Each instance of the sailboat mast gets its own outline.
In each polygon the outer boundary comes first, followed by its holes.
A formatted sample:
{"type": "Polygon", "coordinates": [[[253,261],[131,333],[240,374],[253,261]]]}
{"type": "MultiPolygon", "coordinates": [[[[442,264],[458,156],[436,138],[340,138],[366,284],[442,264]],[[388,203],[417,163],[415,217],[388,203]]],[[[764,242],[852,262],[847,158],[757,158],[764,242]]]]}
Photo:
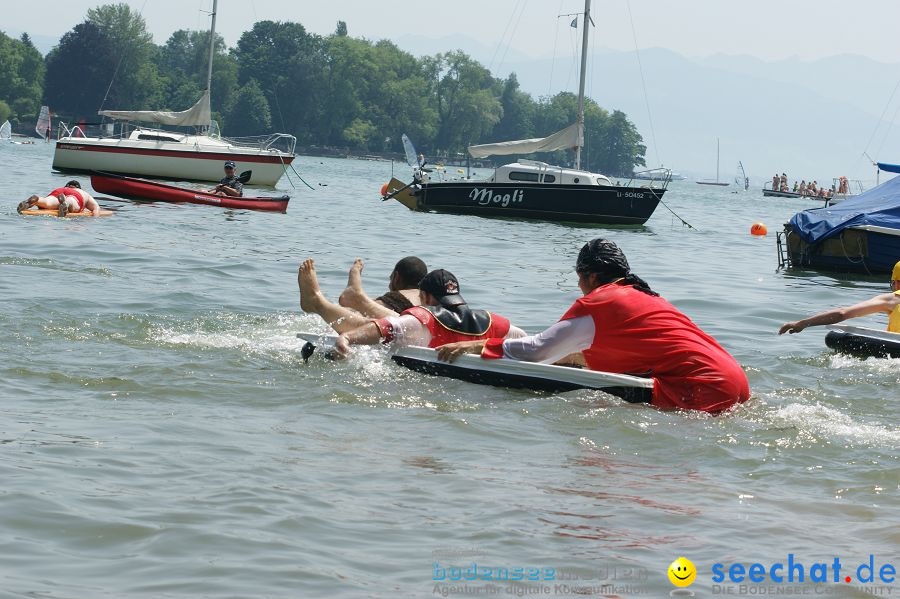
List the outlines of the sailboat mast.
{"type": "Polygon", "coordinates": [[[213,7],[211,17],[210,42],[208,71],[207,80],[207,93],[211,95],[211,87],[213,64],[215,45],[215,32],[217,8],[217,0],[213,0],[213,7]]]}
{"type": "Polygon", "coordinates": [[[719,181],[719,174],[720,170],[719,165],[720,152],[719,145],[719,138],[717,138],[717,171],[716,180],[717,184],[719,181]]]}
{"type": "Polygon", "coordinates": [[[575,169],[579,171],[581,160],[581,152],[584,136],[585,125],[584,110],[584,96],[586,73],[587,52],[588,40],[588,29],[590,21],[590,8],[591,0],[585,0],[585,6],[583,20],[583,33],[578,103],[577,128],[578,129],[577,136],[578,144],[575,149],[575,169]]]}

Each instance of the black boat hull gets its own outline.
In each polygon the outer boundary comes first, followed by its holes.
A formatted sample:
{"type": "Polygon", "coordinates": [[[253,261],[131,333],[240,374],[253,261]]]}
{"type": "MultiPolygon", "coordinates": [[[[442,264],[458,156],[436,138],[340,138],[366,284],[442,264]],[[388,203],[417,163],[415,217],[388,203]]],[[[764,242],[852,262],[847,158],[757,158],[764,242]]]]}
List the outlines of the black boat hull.
{"type": "Polygon", "coordinates": [[[651,217],[666,189],[652,189],[648,187],[604,186],[567,184],[554,185],[518,183],[447,182],[443,183],[424,183],[413,191],[416,210],[493,217],[521,218],[548,221],[606,225],[643,225],[651,217]]]}
{"type": "Polygon", "coordinates": [[[825,342],[828,347],[839,352],[863,358],[871,357],[886,358],[900,358],[900,334],[896,341],[889,341],[874,335],[868,335],[853,331],[833,330],[826,334],[825,342]]]}

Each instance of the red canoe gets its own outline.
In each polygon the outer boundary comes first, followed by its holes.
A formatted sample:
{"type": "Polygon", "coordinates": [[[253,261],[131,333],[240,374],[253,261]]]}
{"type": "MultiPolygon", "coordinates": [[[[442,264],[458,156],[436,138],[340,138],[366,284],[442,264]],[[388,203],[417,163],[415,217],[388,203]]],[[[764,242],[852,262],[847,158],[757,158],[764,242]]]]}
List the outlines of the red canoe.
{"type": "Polygon", "coordinates": [[[152,181],[104,173],[91,175],[91,184],[95,191],[129,199],[199,204],[216,206],[233,209],[244,209],[281,212],[286,212],[289,199],[286,195],[275,197],[234,197],[211,194],[196,190],[152,181]]]}

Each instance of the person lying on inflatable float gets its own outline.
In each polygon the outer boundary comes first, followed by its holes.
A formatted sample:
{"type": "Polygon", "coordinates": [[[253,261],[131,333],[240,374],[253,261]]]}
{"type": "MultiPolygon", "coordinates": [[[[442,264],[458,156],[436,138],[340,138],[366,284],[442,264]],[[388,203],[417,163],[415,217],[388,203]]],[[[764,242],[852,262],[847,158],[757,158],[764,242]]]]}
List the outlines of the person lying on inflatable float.
{"type": "Polygon", "coordinates": [[[792,334],[802,332],[806,327],[835,324],[851,319],[881,312],[889,314],[888,332],[900,333],[900,260],[893,267],[890,284],[892,292],[878,295],[870,299],[848,307],[836,308],[798,321],[785,323],[779,328],[779,335],[788,332],[792,334]]]}
{"type": "Polygon", "coordinates": [[[461,295],[456,277],[448,271],[440,269],[429,273],[418,283],[421,305],[404,310],[399,315],[371,320],[362,326],[339,335],[335,343],[335,349],[341,356],[348,356],[351,345],[370,345],[393,342],[403,346],[410,345],[433,348],[456,341],[493,338],[512,338],[525,336],[524,331],[510,324],[509,320],[497,314],[484,310],[470,308],[461,295]]]}
{"type": "Polygon", "coordinates": [[[314,260],[308,259],[301,264],[298,270],[298,280],[301,308],[304,312],[318,314],[338,333],[349,331],[364,325],[372,319],[395,316],[407,309],[419,305],[419,293],[418,284],[427,273],[427,266],[419,257],[409,256],[397,262],[389,278],[389,292],[373,300],[364,292],[361,275],[364,264],[358,257],[349,271],[347,286],[339,297],[338,304],[329,301],[320,291],[316,274],[314,260]]]}
{"type": "Polygon", "coordinates": [[[452,343],[438,348],[438,357],[449,362],[464,353],[480,353],[483,359],[504,358],[532,362],[553,363],[572,352],[582,352],[588,367],[592,370],[651,377],[655,380],[651,405],[664,409],[684,409],[719,412],[747,400],[751,394],[744,371],[731,355],[687,317],[650,288],[646,282],[631,272],[626,257],[614,242],[595,238],[583,247],[578,256],[575,269],[583,296],[574,303],[558,322],[539,334],[516,339],[491,338],[484,340],[452,343]]]}
{"type": "Polygon", "coordinates": [[[16,212],[21,213],[35,206],[42,209],[58,210],[59,217],[64,217],[69,213],[79,213],[85,210],[91,211],[93,217],[100,216],[100,206],[94,198],[87,192],[81,189],[80,183],[75,180],[71,180],[63,187],[55,189],[44,197],[33,195],[26,200],[18,204],[16,212]]]}

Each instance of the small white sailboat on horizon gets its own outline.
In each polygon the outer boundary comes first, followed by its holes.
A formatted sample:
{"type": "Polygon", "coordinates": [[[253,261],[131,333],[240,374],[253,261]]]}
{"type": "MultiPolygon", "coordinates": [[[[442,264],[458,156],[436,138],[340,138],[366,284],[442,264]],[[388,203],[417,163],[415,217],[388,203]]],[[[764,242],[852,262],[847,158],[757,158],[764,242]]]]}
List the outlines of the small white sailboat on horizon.
{"type": "Polygon", "coordinates": [[[715,181],[705,180],[699,180],[695,183],[703,185],[723,186],[728,186],[731,184],[728,182],[723,182],[719,180],[720,166],[720,155],[719,138],[717,138],[717,152],[716,173],[716,177],[715,181]]]}

